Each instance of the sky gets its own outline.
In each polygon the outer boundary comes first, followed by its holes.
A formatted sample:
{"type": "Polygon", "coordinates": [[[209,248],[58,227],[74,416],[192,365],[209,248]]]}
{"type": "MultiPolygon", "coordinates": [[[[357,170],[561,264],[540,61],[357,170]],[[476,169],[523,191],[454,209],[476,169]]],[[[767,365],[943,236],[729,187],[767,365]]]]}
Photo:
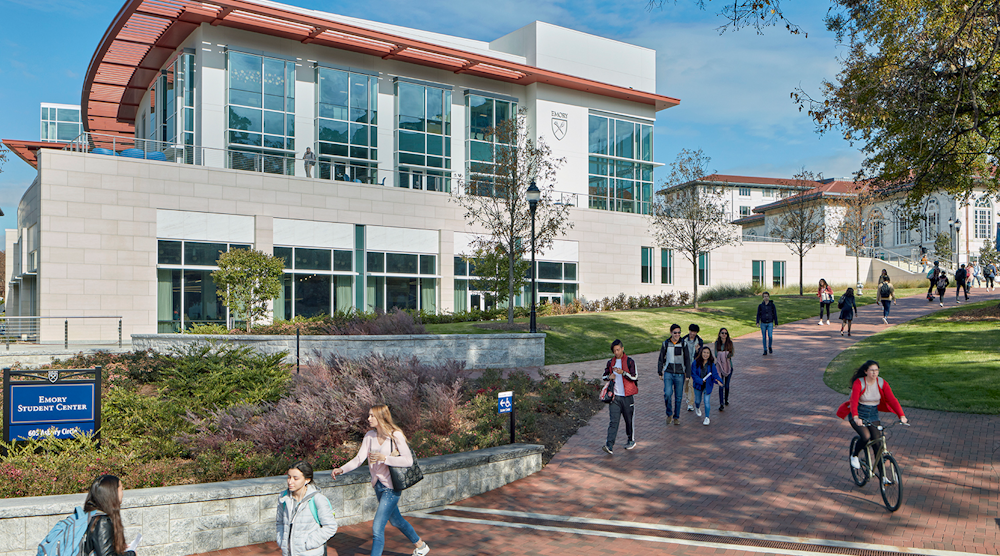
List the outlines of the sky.
{"type": "MultiPolygon", "coordinates": [[[[648,10],[647,0],[382,0],[285,0],[293,5],[479,40],[490,41],[537,20],[654,49],[657,53],[657,93],[681,99],[678,106],[659,112],[654,130],[654,161],[669,165],[682,149],[700,149],[711,159],[709,171],[727,174],[788,178],[804,169],[828,177],[848,177],[856,171],[864,157],[838,134],[817,135],[812,122],[789,97],[798,87],[818,97],[823,80],[834,80],[839,69],[837,57],[847,52],[822,25],[829,3],[822,0],[787,0],[783,5],[786,17],[808,34],[791,35],[782,27],[772,27],[759,34],[752,29],[718,32],[725,19],[718,15],[719,2],[706,1],[704,11],[695,0],[667,0],[661,8],[648,10]]],[[[79,104],[83,78],[99,41],[123,3],[103,0],[1,0],[0,7],[0,139],[39,140],[40,102],[79,104]]],[[[0,172],[0,229],[16,227],[16,206],[36,171],[11,153],[0,172]]],[[[668,166],[656,169],[657,183],[667,177],[668,166]]]]}

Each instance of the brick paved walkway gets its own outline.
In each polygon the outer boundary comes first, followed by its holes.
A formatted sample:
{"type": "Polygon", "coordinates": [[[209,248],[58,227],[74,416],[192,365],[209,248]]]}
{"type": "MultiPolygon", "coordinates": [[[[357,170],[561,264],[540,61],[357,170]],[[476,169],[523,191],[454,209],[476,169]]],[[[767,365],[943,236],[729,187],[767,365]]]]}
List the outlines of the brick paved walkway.
{"type": "MultiPolygon", "coordinates": [[[[723,414],[713,405],[711,425],[706,427],[694,414],[682,411],[682,426],[665,426],[661,383],[655,375],[655,354],[635,355],[641,382],[636,411],[637,450],[624,452],[622,426],[614,457],[600,451],[607,430],[607,413],[602,411],[579,431],[541,472],[504,487],[461,502],[458,506],[741,532],[769,534],[937,550],[998,554],[1000,535],[1000,482],[994,456],[1000,449],[1000,417],[908,410],[913,427],[894,429],[889,442],[904,472],[904,507],[892,514],[883,508],[876,484],[856,489],[848,475],[847,445],[854,432],[833,413],[845,397],[825,387],[821,374],[831,359],[856,341],[882,329],[881,308],[862,307],[851,338],[841,337],[837,323],[817,327],[815,319],[780,325],[775,331],[774,354],[763,358],[759,333],[737,338],[731,404],[723,414]]],[[[649,540],[615,539],[589,535],[412,517],[411,524],[429,541],[435,555],[497,554],[512,555],[559,554],[708,554],[779,553],[760,548],[668,545],[649,540]]],[[[330,555],[367,554],[371,546],[370,522],[342,528],[330,543],[330,555]]],[[[633,528],[544,522],[448,510],[437,515],[497,521],[510,521],[624,533],[685,538],[678,535],[633,528]]],[[[901,300],[892,310],[891,322],[900,323],[940,308],[918,296],[901,300]]],[[[387,555],[409,554],[413,547],[392,527],[387,528],[387,555]]],[[[271,556],[278,553],[273,544],[222,551],[233,556],[271,556]]],[[[590,362],[550,367],[566,374],[573,369],[598,374],[604,363],[590,362]]],[[[880,361],[884,378],[893,381],[892,361],[880,361]]],[[[716,330],[705,330],[701,336],[714,339],[716,330]]],[[[988,297],[976,289],[974,301],[988,297]]]]}

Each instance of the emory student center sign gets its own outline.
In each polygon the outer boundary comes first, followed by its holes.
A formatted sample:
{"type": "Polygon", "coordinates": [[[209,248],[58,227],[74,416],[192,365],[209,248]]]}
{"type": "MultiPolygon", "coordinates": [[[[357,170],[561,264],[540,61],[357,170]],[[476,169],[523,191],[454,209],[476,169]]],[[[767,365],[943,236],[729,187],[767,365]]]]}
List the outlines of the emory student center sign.
{"type": "Polygon", "coordinates": [[[101,367],[94,369],[49,371],[46,375],[41,371],[18,371],[4,370],[4,440],[8,442],[38,439],[48,436],[56,438],[70,438],[78,434],[95,434],[100,428],[100,387],[101,367]]]}

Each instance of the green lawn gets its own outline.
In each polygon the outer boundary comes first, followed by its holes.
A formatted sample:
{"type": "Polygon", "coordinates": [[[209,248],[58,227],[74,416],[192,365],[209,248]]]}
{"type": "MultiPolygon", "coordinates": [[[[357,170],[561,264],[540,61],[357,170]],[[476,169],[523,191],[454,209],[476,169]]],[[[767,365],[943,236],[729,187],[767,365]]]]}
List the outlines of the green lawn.
{"type": "Polygon", "coordinates": [[[881,374],[890,384],[895,395],[905,407],[972,413],[1000,414],[1000,327],[996,320],[949,320],[953,314],[996,305],[997,301],[987,301],[941,311],[891,328],[861,341],[843,352],[831,362],[824,375],[824,382],[835,390],[848,394],[851,374],[867,359],[879,361],[881,374]]]}
{"type": "MultiPolygon", "coordinates": [[[[690,323],[697,323],[701,328],[701,337],[707,341],[714,341],[720,327],[727,327],[734,338],[757,330],[754,324],[759,297],[753,297],[702,303],[696,312],[691,306],[539,317],[538,323],[550,327],[546,332],[546,365],[595,360],[609,356],[611,341],[617,338],[623,341],[628,353],[644,353],[658,350],[672,323],[680,324],[685,334],[690,323]]],[[[808,294],[802,297],[795,295],[778,295],[771,299],[776,303],[780,324],[810,317],[818,317],[818,301],[814,294],[808,294]]],[[[450,334],[503,333],[503,330],[488,330],[476,327],[474,323],[426,325],[428,332],[434,334],[450,334]]],[[[901,297],[918,293],[918,289],[901,289],[896,293],[901,297]]],[[[874,303],[874,298],[869,295],[858,299],[858,305],[874,303]]],[[[835,320],[837,310],[835,305],[830,310],[835,320]]],[[[866,288],[866,293],[873,294],[874,289],[866,288]]],[[[527,322],[526,318],[516,322],[527,322]]]]}

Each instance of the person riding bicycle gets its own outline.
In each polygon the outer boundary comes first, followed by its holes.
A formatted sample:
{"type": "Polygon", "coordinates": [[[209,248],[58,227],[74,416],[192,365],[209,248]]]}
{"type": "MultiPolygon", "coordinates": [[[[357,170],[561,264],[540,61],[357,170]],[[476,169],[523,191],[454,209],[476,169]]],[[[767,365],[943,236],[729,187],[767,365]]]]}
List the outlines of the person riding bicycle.
{"type": "MultiPolygon", "coordinates": [[[[857,369],[851,379],[852,386],[851,397],[838,408],[837,416],[842,419],[850,416],[850,424],[861,439],[850,458],[851,467],[861,469],[859,455],[871,439],[881,438],[882,432],[877,428],[880,424],[878,411],[891,412],[897,415],[902,423],[906,425],[908,421],[899,402],[893,394],[888,382],[879,376],[879,364],[873,360],[868,360],[857,369]]],[[[881,447],[876,444],[875,462],[881,462],[881,447]]]]}

